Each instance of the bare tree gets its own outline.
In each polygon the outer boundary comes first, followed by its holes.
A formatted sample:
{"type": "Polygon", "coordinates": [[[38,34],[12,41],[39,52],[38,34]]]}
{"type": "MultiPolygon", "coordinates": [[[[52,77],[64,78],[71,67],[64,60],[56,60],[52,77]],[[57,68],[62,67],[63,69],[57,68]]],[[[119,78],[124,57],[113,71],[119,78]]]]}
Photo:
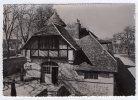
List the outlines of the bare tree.
{"type": "Polygon", "coordinates": [[[43,27],[47,25],[48,19],[53,15],[54,11],[52,7],[54,6],[51,5],[42,5],[38,7],[36,11],[35,21],[36,29],[39,30],[43,27]]]}
{"type": "MultiPolygon", "coordinates": [[[[19,28],[20,32],[19,32],[21,36],[20,35],[22,42],[23,40],[23,44],[26,43],[26,42],[29,38],[34,32],[34,31],[38,31],[40,29],[44,26],[45,26],[47,21],[53,13],[53,10],[51,5],[46,5],[48,6],[43,5],[39,6],[41,5],[19,5],[18,8],[18,18],[17,16],[19,28]]],[[[26,50],[25,52],[25,56],[27,54],[26,50]]]]}
{"type": "Polygon", "coordinates": [[[46,6],[30,5],[19,5],[18,8],[18,20],[19,28],[22,39],[24,43],[28,40],[29,36],[35,31],[40,29],[44,26],[45,26],[47,21],[52,14],[53,14],[53,10],[51,5],[46,6]]]}
{"type": "Polygon", "coordinates": [[[19,28],[21,37],[23,41],[23,43],[24,43],[28,40],[30,33],[32,33],[32,31],[33,27],[32,27],[34,20],[34,6],[32,5],[27,6],[29,5],[20,5],[18,9],[18,18],[17,16],[19,28]]]}
{"type": "Polygon", "coordinates": [[[123,43],[126,47],[127,49],[127,53],[129,57],[130,55],[131,51],[130,53],[131,48],[131,44],[134,45],[134,44],[131,43],[135,43],[134,42],[135,38],[134,33],[135,35],[135,27],[133,26],[134,27],[130,26],[128,26],[124,29],[123,36],[123,40],[122,38],[123,42],[122,40],[123,43]]]}
{"type": "Polygon", "coordinates": [[[115,45],[114,43],[115,47],[117,44],[115,43],[119,40],[120,40],[120,44],[119,42],[117,49],[118,47],[118,51],[120,47],[121,50],[126,49],[128,56],[130,56],[131,50],[132,49],[134,49],[135,45],[135,41],[134,43],[135,39],[135,27],[133,26],[128,26],[123,30],[124,31],[116,34],[114,34],[113,38],[115,45]]]}
{"type": "Polygon", "coordinates": [[[16,21],[18,14],[17,10],[17,6],[15,5],[4,5],[3,8],[4,12],[3,10],[3,30],[6,42],[7,48],[7,60],[10,56],[10,52],[9,48],[10,46],[10,42],[11,36],[13,32],[17,27],[16,21]]]}
{"type": "Polygon", "coordinates": [[[48,20],[52,15],[54,11],[52,8],[52,5],[34,5],[27,5],[23,4],[25,5],[4,5],[4,11],[3,15],[4,15],[3,25],[4,35],[6,40],[7,48],[7,58],[9,58],[10,54],[9,45],[10,47],[10,41],[12,34],[18,39],[17,42],[18,40],[22,41],[22,44],[26,43],[26,42],[29,38],[34,32],[35,31],[37,31],[42,28],[42,27],[47,25],[47,22],[48,20]]]}

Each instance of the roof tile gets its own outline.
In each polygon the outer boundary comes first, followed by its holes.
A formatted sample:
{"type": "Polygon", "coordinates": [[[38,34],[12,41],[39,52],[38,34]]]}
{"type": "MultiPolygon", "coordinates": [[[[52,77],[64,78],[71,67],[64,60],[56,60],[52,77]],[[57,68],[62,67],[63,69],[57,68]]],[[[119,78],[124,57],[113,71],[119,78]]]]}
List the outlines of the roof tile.
{"type": "Polygon", "coordinates": [[[95,72],[96,70],[99,71],[104,71],[113,72],[117,72],[117,65],[116,60],[107,52],[109,51],[104,50],[104,49],[101,44],[97,42],[99,41],[96,41],[92,35],[88,35],[82,38],[77,42],[78,44],[82,49],[82,50],[91,62],[93,65],[94,66],[91,66],[95,72]]]}

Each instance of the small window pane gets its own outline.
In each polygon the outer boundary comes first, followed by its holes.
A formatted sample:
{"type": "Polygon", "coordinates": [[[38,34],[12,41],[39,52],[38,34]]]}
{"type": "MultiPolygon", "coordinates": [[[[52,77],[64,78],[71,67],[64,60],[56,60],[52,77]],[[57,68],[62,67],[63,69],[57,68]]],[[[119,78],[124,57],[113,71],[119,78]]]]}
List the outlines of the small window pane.
{"type": "Polygon", "coordinates": [[[35,40],[29,45],[31,45],[31,49],[38,49],[38,42],[39,41],[35,40]]]}
{"type": "Polygon", "coordinates": [[[60,39],[59,44],[59,48],[62,49],[67,49],[67,45],[63,39],[60,39]]]}
{"type": "Polygon", "coordinates": [[[43,67],[43,72],[47,74],[50,74],[51,72],[51,71],[50,67],[43,67]]]}
{"type": "Polygon", "coordinates": [[[94,73],[93,75],[93,79],[98,79],[98,73],[94,73]]]}
{"type": "Polygon", "coordinates": [[[40,46],[39,44],[40,48],[41,49],[58,49],[59,47],[59,42],[57,37],[56,37],[46,36],[48,37],[41,38],[40,41],[40,46]]]}
{"type": "Polygon", "coordinates": [[[67,45],[60,45],[60,47],[59,45],[60,49],[67,49],[67,45]]]}

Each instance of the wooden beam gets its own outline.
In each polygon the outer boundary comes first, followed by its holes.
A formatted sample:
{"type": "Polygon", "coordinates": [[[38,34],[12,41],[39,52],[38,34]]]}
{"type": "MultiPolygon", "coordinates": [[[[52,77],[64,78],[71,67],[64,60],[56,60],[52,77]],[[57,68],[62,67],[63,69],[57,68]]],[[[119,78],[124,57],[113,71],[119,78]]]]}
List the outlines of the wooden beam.
{"type": "Polygon", "coordinates": [[[48,52],[48,59],[49,57],[49,49],[47,50],[48,52]]]}
{"type": "MultiPolygon", "coordinates": [[[[54,50],[52,51],[57,50],[57,51],[60,50],[74,50],[72,49],[38,49],[41,50],[54,50]]],[[[32,50],[39,50],[37,49],[30,49],[32,50]]],[[[28,50],[29,50],[29,49],[25,49],[28,50]]]]}
{"type": "Polygon", "coordinates": [[[58,48],[58,58],[60,55],[60,51],[59,53],[60,50],[58,48]]]}
{"type": "Polygon", "coordinates": [[[40,37],[38,37],[38,56],[39,58],[39,54],[40,44],[40,37]]]}
{"type": "Polygon", "coordinates": [[[30,47],[30,58],[32,56],[31,53],[31,44],[30,47]]]}
{"type": "Polygon", "coordinates": [[[67,45],[67,59],[68,57],[68,43],[67,45]]]}

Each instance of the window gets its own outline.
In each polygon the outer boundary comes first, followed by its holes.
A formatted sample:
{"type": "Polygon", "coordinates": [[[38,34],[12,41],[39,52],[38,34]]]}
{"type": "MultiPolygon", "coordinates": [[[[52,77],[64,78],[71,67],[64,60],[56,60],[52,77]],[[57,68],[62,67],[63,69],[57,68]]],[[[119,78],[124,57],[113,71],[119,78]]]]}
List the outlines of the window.
{"type": "Polygon", "coordinates": [[[38,47],[38,41],[36,40],[34,40],[31,44],[30,48],[32,49],[36,49],[37,51],[38,47]]]}
{"type": "Polygon", "coordinates": [[[59,48],[62,49],[67,49],[67,45],[59,45],[59,48]]]}
{"type": "Polygon", "coordinates": [[[58,49],[59,47],[59,42],[57,37],[47,36],[48,37],[41,38],[40,41],[40,49],[58,49]]]}
{"type": "Polygon", "coordinates": [[[43,72],[47,74],[51,74],[51,68],[49,67],[43,67],[43,72]]]}
{"type": "Polygon", "coordinates": [[[62,39],[60,39],[59,42],[59,48],[62,49],[67,49],[67,43],[64,43],[66,42],[62,39]]]}
{"type": "Polygon", "coordinates": [[[98,79],[98,73],[96,72],[85,72],[84,77],[86,79],[98,79]]]}

